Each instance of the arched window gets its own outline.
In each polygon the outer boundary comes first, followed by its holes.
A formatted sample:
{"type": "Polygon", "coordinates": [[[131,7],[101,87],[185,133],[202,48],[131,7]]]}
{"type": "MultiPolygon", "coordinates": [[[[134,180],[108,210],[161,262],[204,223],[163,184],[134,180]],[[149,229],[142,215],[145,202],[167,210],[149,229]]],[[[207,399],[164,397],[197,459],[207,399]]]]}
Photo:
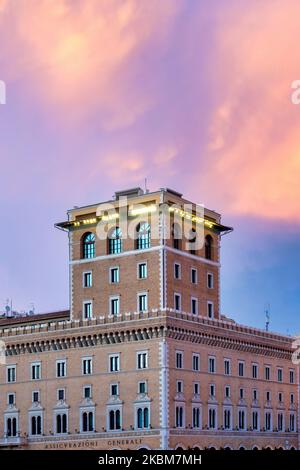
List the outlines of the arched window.
{"type": "Polygon", "coordinates": [[[205,258],[211,260],[213,257],[213,240],[210,234],[205,237],[205,258]]]}
{"type": "Polygon", "coordinates": [[[34,435],[38,435],[42,434],[42,423],[41,416],[39,415],[37,416],[32,416],[31,419],[31,434],[34,435]]]}
{"type": "Polygon", "coordinates": [[[109,426],[110,430],[114,430],[114,411],[111,410],[109,413],[109,426]]]}
{"type": "Polygon", "coordinates": [[[88,259],[96,257],[95,256],[95,234],[94,234],[90,232],[84,235],[82,241],[82,256],[84,259],[88,259]]]}
{"type": "Polygon", "coordinates": [[[14,416],[13,418],[8,418],[7,421],[6,431],[7,437],[16,437],[17,435],[17,420],[14,416]]]}
{"type": "Polygon", "coordinates": [[[122,252],[122,232],[120,228],[119,227],[115,227],[111,232],[108,238],[108,253],[111,254],[117,254],[122,252]]]}
{"type": "Polygon", "coordinates": [[[94,419],[93,412],[89,412],[88,415],[88,429],[89,431],[93,431],[94,429],[94,419]]]}
{"type": "Polygon", "coordinates": [[[58,434],[63,433],[67,433],[67,416],[64,412],[63,414],[58,414],[56,417],[56,433],[58,434]]]}
{"type": "Polygon", "coordinates": [[[182,237],[181,228],[179,224],[175,223],[172,226],[171,237],[172,235],[172,242],[173,248],[177,249],[181,249],[181,243],[182,237]]]}
{"type": "Polygon", "coordinates": [[[150,248],[151,244],[151,233],[150,224],[146,223],[147,222],[142,222],[137,225],[137,227],[136,232],[137,230],[136,247],[138,249],[145,249],[150,248]]]}
{"type": "Polygon", "coordinates": [[[82,430],[83,432],[92,431],[94,430],[94,419],[93,412],[84,412],[82,415],[82,430]]]}
{"type": "Polygon", "coordinates": [[[8,418],[7,421],[7,430],[6,428],[7,437],[15,437],[17,434],[17,422],[16,418],[8,418]]]}
{"type": "Polygon", "coordinates": [[[82,428],[83,432],[85,432],[89,429],[88,428],[87,414],[85,411],[82,416],[82,428]]]}
{"type": "Polygon", "coordinates": [[[149,426],[149,410],[148,408],[144,408],[144,428],[148,428],[149,426]]]}
{"type": "Polygon", "coordinates": [[[62,431],[61,415],[58,414],[56,417],[56,433],[60,434],[62,431]]]}
{"type": "Polygon", "coordinates": [[[116,410],[115,415],[116,425],[116,429],[120,429],[121,427],[121,417],[120,410],[116,410]]]}
{"type": "Polygon", "coordinates": [[[143,408],[138,408],[137,413],[137,426],[139,429],[144,428],[149,428],[149,408],[147,407],[143,408]]]}
{"type": "Polygon", "coordinates": [[[137,424],[138,428],[142,428],[143,426],[143,412],[142,408],[139,408],[137,412],[137,424]]]}
{"type": "Polygon", "coordinates": [[[116,430],[121,429],[121,414],[119,409],[115,410],[111,410],[109,413],[109,429],[112,430],[116,430]]]}
{"type": "Polygon", "coordinates": [[[191,254],[195,255],[196,253],[196,246],[195,248],[197,236],[196,234],[196,230],[193,228],[192,228],[189,233],[189,250],[191,254]]]}

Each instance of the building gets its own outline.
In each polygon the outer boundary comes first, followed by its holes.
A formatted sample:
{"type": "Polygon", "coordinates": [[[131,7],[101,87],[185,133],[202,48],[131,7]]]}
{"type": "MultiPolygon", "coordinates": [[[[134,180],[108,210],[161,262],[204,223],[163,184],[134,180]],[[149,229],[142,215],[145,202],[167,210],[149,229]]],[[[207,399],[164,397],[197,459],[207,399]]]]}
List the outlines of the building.
{"type": "Polygon", "coordinates": [[[298,429],[299,369],[292,361],[292,338],[240,325],[220,313],[220,257],[221,235],[229,233],[233,229],[222,224],[220,214],[195,205],[173,190],[165,189],[150,193],[137,188],[127,191],[117,192],[112,201],[69,210],[67,221],[55,225],[68,233],[70,265],[70,311],[0,320],[0,340],[4,342],[6,363],[0,366],[0,423],[2,447],[32,449],[148,449],[229,448],[233,449],[298,448],[298,429]]]}

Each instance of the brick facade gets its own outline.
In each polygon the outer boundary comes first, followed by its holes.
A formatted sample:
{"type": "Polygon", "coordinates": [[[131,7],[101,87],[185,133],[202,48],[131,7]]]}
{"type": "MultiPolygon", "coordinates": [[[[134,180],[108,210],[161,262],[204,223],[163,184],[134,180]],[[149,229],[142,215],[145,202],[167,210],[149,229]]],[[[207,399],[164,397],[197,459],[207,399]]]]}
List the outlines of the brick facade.
{"type": "MultiPolygon", "coordinates": [[[[203,246],[191,251],[184,236],[178,246],[172,237],[166,236],[166,212],[159,210],[163,206],[180,205],[178,214],[170,210],[172,228],[175,216],[193,218],[193,204],[191,214],[183,208],[190,202],[169,189],[143,195],[140,190],[131,192],[125,211],[134,229],[143,222],[150,223],[151,234],[158,233],[146,246],[138,246],[135,239],[125,237],[122,229],[122,246],[118,253],[109,253],[109,240],[97,237],[97,224],[101,217],[95,205],[71,210],[67,221],[56,226],[68,231],[70,250],[70,311],[21,319],[0,320],[0,339],[5,342],[6,364],[0,366],[0,428],[2,432],[1,445],[5,447],[31,449],[131,449],[146,448],[159,449],[224,447],[237,448],[298,448],[298,410],[299,370],[292,362],[292,338],[242,326],[220,315],[220,234],[231,230],[222,225],[218,213],[204,209],[202,237],[211,236],[210,248],[203,246]],[[91,257],[84,257],[84,239],[90,233],[96,236],[91,257]],[[156,209],[152,219],[147,212],[133,213],[140,203],[156,209]],[[146,277],[139,278],[139,263],[146,263],[146,277]],[[112,312],[111,300],[118,298],[118,312],[112,312]],[[117,282],[112,282],[111,268],[118,268],[117,282]],[[175,295],[180,295],[180,306],[176,308],[175,295]],[[85,273],[92,273],[85,287],[85,273]],[[139,294],[147,296],[139,300],[139,294]]],[[[109,234],[122,222],[120,217],[111,223],[109,234]]],[[[115,200],[109,202],[114,209],[118,206],[118,193],[115,200]]],[[[105,215],[111,216],[111,207],[105,215]]]]}

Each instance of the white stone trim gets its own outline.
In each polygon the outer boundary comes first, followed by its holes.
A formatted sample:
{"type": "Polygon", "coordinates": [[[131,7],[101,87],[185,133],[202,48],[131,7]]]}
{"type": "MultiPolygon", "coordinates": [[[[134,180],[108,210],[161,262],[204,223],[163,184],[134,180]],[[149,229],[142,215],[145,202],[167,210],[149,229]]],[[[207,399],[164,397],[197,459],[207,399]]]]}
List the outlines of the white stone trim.
{"type": "Polygon", "coordinates": [[[70,265],[75,265],[87,263],[91,263],[96,262],[100,260],[105,260],[109,259],[129,256],[134,255],[141,253],[146,253],[153,252],[161,250],[162,246],[161,245],[157,245],[146,249],[140,250],[134,249],[136,250],[131,250],[119,253],[118,254],[102,255],[92,258],[74,260],[70,261],[70,265]]]}
{"type": "Polygon", "coordinates": [[[169,372],[168,349],[168,344],[164,338],[159,344],[160,358],[160,382],[159,386],[160,398],[160,447],[163,451],[169,449],[169,372]]]}

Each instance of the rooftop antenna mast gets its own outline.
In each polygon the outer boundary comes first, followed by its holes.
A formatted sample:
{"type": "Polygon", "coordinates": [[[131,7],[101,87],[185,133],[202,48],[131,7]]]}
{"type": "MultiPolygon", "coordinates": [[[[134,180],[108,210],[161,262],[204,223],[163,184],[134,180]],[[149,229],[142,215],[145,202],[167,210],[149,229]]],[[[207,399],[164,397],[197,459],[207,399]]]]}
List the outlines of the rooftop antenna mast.
{"type": "Polygon", "coordinates": [[[144,180],[145,192],[147,195],[149,193],[149,189],[147,187],[147,176],[144,180]]]}
{"type": "Polygon", "coordinates": [[[265,327],[266,331],[269,331],[270,319],[270,304],[267,304],[265,308],[265,320],[266,318],[265,327]]]}

